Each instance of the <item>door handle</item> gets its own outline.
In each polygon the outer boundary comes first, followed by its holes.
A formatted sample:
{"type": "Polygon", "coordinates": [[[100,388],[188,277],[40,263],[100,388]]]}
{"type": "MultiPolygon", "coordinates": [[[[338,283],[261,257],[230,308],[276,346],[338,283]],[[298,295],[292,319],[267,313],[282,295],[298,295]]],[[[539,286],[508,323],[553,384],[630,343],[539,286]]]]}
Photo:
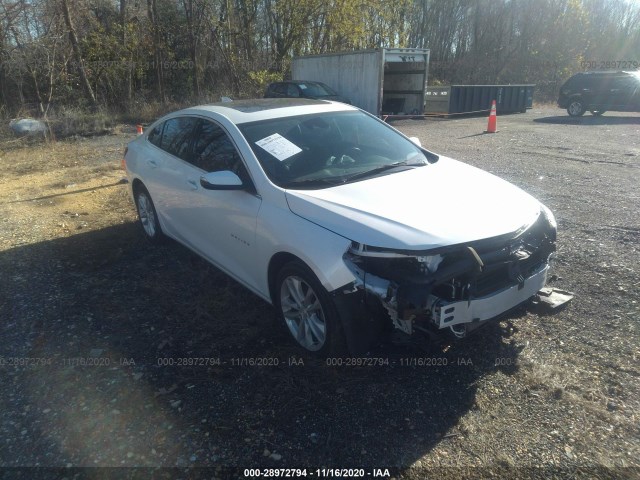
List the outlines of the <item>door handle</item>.
{"type": "Polygon", "coordinates": [[[158,165],[157,161],[152,159],[148,159],[147,162],[148,165],[154,168],[157,168],[158,166],[158,165]]]}
{"type": "Polygon", "coordinates": [[[615,88],[617,89],[612,89],[609,91],[614,92],[618,92],[621,90],[619,89],[615,88]]]}
{"type": "Polygon", "coordinates": [[[198,186],[196,180],[192,179],[187,179],[187,183],[188,183],[192,190],[197,190],[198,188],[198,186]]]}

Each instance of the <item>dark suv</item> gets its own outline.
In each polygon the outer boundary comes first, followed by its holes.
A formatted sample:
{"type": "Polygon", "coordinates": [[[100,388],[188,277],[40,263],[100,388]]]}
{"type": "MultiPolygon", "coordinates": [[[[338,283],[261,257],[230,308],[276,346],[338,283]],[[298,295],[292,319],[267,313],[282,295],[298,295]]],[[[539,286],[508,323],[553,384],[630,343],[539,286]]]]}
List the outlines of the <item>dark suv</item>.
{"type": "Polygon", "coordinates": [[[594,115],[601,115],[608,110],[615,111],[640,112],[640,71],[630,72],[596,72],[577,73],[567,80],[561,88],[557,104],[562,108],[566,108],[569,116],[582,116],[587,109],[594,115]]]}
{"type": "Polygon", "coordinates": [[[293,81],[288,81],[272,83],[268,86],[264,96],[266,98],[303,98],[329,100],[333,100],[351,104],[349,100],[339,95],[324,83],[312,81],[293,81]]]}

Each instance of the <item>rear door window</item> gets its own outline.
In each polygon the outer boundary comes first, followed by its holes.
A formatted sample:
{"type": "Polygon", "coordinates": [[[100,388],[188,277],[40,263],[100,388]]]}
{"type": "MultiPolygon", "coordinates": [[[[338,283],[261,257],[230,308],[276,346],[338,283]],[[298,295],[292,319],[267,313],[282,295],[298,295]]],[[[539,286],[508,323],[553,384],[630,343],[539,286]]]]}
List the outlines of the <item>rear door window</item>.
{"type": "Polygon", "coordinates": [[[570,89],[574,90],[580,87],[581,83],[583,83],[583,76],[581,75],[574,75],[574,76],[568,79],[564,85],[564,87],[570,89]]]}
{"type": "Polygon", "coordinates": [[[160,147],[161,140],[162,136],[162,131],[164,126],[164,122],[155,127],[149,134],[147,138],[148,141],[154,145],[160,147]]]}
{"type": "Polygon", "coordinates": [[[582,80],[579,85],[579,89],[590,89],[588,90],[598,89],[601,84],[603,83],[603,79],[599,76],[585,76],[582,80]]]}
{"type": "Polygon", "coordinates": [[[160,145],[160,148],[175,156],[184,160],[189,160],[190,156],[191,142],[196,124],[198,120],[193,117],[178,117],[166,121],[160,145]]]}

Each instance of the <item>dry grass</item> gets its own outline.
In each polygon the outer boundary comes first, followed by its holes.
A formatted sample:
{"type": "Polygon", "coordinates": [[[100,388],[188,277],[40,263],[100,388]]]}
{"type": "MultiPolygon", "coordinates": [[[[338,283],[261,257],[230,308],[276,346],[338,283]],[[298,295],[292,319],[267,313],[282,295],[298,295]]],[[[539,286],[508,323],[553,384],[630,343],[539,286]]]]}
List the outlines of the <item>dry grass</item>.
{"type": "Polygon", "coordinates": [[[160,117],[166,114],[192,105],[187,103],[167,102],[163,103],[157,102],[134,102],[129,108],[127,112],[119,114],[118,117],[119,121],[126,124],[143,124],[143,125],[151,123],[160,117]]]}

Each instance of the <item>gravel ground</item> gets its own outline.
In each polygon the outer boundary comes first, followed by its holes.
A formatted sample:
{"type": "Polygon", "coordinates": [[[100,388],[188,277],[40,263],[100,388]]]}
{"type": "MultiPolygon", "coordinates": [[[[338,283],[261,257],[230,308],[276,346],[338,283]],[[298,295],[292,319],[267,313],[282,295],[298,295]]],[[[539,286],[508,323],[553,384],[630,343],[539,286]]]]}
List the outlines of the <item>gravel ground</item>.
{"type": "MultiPolygon", "coordinates": [[[[418,136],[425,147],[495,173],[532,193],[555,212],[559,225],[558,253],[551,284],[577,294],[569,307],[551,315],[533,307],[520,310],[466,340],[433,352],[414,346],[381,348],[375,355],[389,366],[331,367],[302,358],[276,324],[273,308],[178,244],[150,247],[140,232],[119,166],[124,144],[135,135],[130,127],[121,127],[114,135],[39,145],[0,141],[0,386],[0,478],[35,478],[36,471],[8,467],[174,467],[178,470],[154,470],[154,475],[222,477],[245,473],[225,468],[308,468],[354,468],[390,468],[394,478],[562,478],[640,478],[640,399],[638,330],[640,275],[640,116],[608,113],[601,117],[568,118],[560,109],[546,107],[499,118],[497,135],[483,135],[486,118],[393,121],[394,126],[410,136],[418,136]],[[161,365],[184,358],[200,358],[199,365],[161,365]],[[242,359],[267,359],[267,366],[245,366],[242,359]],[[404,366],[408,358],[426,358],[426,366],[404,366]]],[[[151,470],[118,470],[115,475],[144,478],[151,470]]],[[[97,478],[109,470],[77,470],[77,474],[97,478]]]]}

